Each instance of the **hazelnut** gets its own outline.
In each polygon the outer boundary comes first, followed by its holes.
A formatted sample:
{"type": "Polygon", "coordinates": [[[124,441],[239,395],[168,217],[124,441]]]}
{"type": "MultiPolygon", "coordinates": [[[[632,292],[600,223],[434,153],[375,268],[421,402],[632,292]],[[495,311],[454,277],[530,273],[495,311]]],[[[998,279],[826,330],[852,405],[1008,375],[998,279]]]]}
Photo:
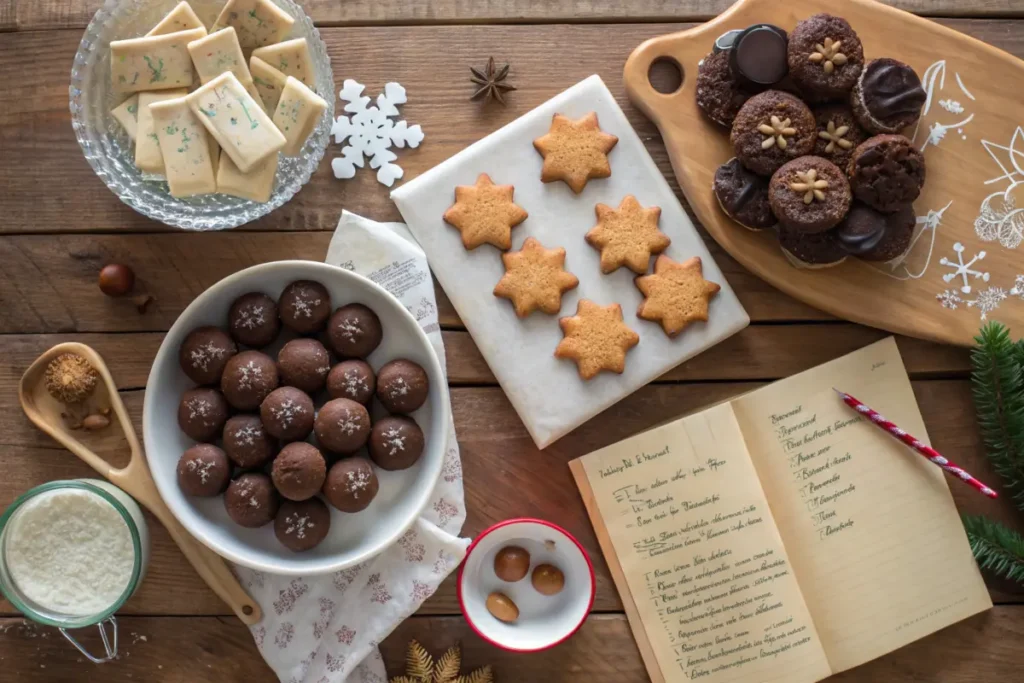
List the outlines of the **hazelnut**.
{"type": "Polygon", "coordinates": [[[540,593],[547,596],[552,596],[562,591],[565,582],[563,572],[555,566],[548,564],[541,564],[536,567],[532,574],[531,581],[534,588],[540,593]]]}
{"type": "Polygon", "coordinates": [[[82,419],[81,427],[88,431],[95,431],[103,429],[110,425],[110,419],[104,415],[100,414],[91,414],[82,419]]]}
{"type": "Polygon", "coordinates": [[[65,404],[74,404],[79,403],[89,397],[94,391],[99,379],[99,374],[89,361],[80,355],[72,353],[65,353],[51,360],[46,369],[44,378],[46,387],[51,396],[65,404]]]}
{"type": "Polygon", "coordinates": [[[524,578],[529,571],[530,561],[530,554],[524,549],[517,546],[506,546],[497,553],[494,560],[494,572],[501,580],[509,582],[516,582],[524,578]]]}
{"type": "Polygon", "coordinates": [[[506,623],[513,623],[518,619],[519,613],[519,609],[511,599],[502,593],[495,592],[488,595],[486,602],[486,606],[489,612],[497,619],[506,623]]]}
{"type": "Polygon", "coordinates": [[[132,269],[128,266],[121,264],[108,264],[102,268],[99,274],[99,286],[101,290],[105,295],[113,297],[119,297],[128,294],[134,286],[135,275],[132,269]]]}

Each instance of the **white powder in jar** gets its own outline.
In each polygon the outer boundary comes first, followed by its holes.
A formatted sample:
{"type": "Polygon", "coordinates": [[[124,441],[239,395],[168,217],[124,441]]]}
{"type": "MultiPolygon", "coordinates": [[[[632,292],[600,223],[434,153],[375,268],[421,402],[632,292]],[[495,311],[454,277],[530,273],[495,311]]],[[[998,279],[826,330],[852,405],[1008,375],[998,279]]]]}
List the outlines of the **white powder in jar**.
{"type": "Polygon", "coordinates": [[[23,595],[43,608],[65,615],[85,616],[98,614],[114,604],[128,586],[135,562],[135,552],[129,527],[116,509],[99,495],[79,488],[48,491],[33,498],[18,509],[5,532],[4,553],[11,578],[23,595]]]}

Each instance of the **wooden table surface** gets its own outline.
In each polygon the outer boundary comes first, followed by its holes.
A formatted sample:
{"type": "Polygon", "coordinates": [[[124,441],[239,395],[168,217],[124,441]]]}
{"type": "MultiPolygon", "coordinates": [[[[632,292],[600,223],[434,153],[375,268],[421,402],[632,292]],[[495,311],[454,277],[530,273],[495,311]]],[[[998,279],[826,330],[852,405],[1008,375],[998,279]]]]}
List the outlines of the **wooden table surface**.
{"type": "MultiPolygon", "coordinates": [[[[54,479],[91,475],[91,471],[30,426],[17,404],[16,383],[29,362],[53,344],[71,339],[91,344],[105,356],[139,431],[147,372],[164,333],[190,300],[221,278],[250,265],[285,258],[322,259],[342,208],[379,220],[401,220],[386,191],[365,169],[354,180],[336,181],[326,161],[296,199],[259,222],[222,234],[190,234],[150,221],[119,202],[87,166],[69,124],[69,70],[84,27],[102,0],[0,0],[0,355],[0,509],[29,487],[54,479]],[[129,262],[154,302],[143,316],[127,301],[107,299],[96,288],[97,271],[106,262],[129,262]]],[[[595,561],[598,587],[592,614],[576,637],[546,653],[515,656],[501,651],[476,638],[459,615],[453,577],[382,645],[390,674],[400,674],[405,644],[414,637],[436,652],[461,639],[467,667],[493,664],[499,681],[575,681],[628,683],[647,680],[619,600],[566,464],[569,460],[687,411],[819,364],[885,336],[879,331],[841,322],[783,295],[745,271],[706,236],[709,247],[753,319],[747,330],[669,373],[545,450],[538,452],[444,294],[438,289],[455,417],[466,481],[467,537],[508,517],[527,515],[549,519],[575,533],[595,561]]],[[[408,177],[415,176],[592,73],[601,74],[678,193],[657,129],[626,101],[620,77],[626,56],[640,41],[708,19],[730,4],[723,0],[306,0],[307,11],[317,21],[334,65],[336,84],[353,77],[375,92],[387,81],[400,81],[409,91],[404,117],[423,126],[427,139],[418,150],[399,152],[408,177]],[[512,64],[511,79],[517,87],[506,108],[470,102],[469,65],[482,66],[490,55],[512,64]]],[[[122,658],[111,666],[91,667],[54,631],[27,625],[7,603],[0,603],[0,681],[274,681],[247,631],[200,581],[158,524],[151,520],[154,553],[145,583],[121,613],[122,658]]],[[[994,609],[832,680],[850,683],[974,683],[1020,680],[1024,666],[1024,590],[990,580],[994,609]]],[[[900,337],[899,343],[933,442],[986,482],[998,481],[983,456],[970,396],[967,351],[900,337]]],[[[898,4],[1024,57],[1024,0],[897,0],[898,4]]],[[[964,486],[951,486],[962,511],[982,512],[1022,529],[1022,519],[1006,497],[993,504],[964,486]]]]}

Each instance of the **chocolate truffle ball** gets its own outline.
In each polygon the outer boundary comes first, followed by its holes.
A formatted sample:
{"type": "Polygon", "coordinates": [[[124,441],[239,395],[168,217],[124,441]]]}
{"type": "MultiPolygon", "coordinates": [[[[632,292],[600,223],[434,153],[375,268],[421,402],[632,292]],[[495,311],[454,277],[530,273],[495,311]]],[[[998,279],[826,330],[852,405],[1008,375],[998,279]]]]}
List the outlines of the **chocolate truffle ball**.
{"type": "Polygon", "coordinates": [[[919,195],[925,181],[926,171],[924,155],[906,137],[898,135],[878,135],[867,140],[856,148],[852,156],[848,171],[851,187],[854,197],[875,209],[884,213],[896,212],[914,201],[919,195]]]}
{"type": "Polygon", "coordinates": [[[326,537],[330,528],[330,512],[326,504],[317,497],[302,501],[283,500],[274,522],[274,531],[279,541],[287,548],[295,552],[307,551],[319,545],[326,537]]]}
{"type": "Polygon", "coordinates": [[[713,181],[713,191],[723,211],[732,219],[747,229],[756,231],[774,227],[778,222],[771,210],[768,190],[769,184],[768,179],[760,176],[745,168],[737,159],[733,158],[718,168],[713,181]]]}
{"type": "Polygon", "coordinates": [[[223,433],[223,447],[229,458],[238,466],[244,468],[260,467],[269,461],[274,455],[276,448],[276,444],[266,431],[259,416],[255,415],[246,414],[234,416],[228,419],[224,426],[223,433]]]}
{"type": "Polygon", "coordinates": [[[338,398],[330,401],[323,405],[317,414],[313,430],[319,443],[325,449],[338,453],[352,453],[364,445],[369,437],[371,425],[369,414],[363,405],[346,398],[338,398]]]}
{"type": "Polygon", "coordinates": [[[271,392],[260,405],[260,414],[264,427],[268,434],[282,441],[298,441],[306,438],[312,430],[314,421],[315,409],[312,399],[302,391],[293,387],[281,387],[271,392]]]}
{"type": "Polygon", "coordinates": [[[331,302],[329,294],[324,286],[317,282],[301,280],[293,282],[286,286],[278,301],[279,316],[284,326],[300,334],[312,334],[322,330],[330,314],[331,302]]]}
{"type": "Polygon", "coordinates": [[[838,265],[847,258],[847,254],[842,248],[837,238],[834,230],[816,233],[807,233],[796,230],[782,228],[779,232],[779,242],[784,253],[793,265],[799,268],[812,269],[821,269],[838,265]]]}
{"type": "Polygon", "coordinates": [[[421,407],[429,395],[429,381],[426,373],[421,366],[406,359],[398,359],[385,364],[380,370],[377,377],[377,397],[388,411],[395,413],[410,413],[421,407]]]}
{"type": "Polygon", "coordinates": [[[895,212],[878,215],[884,218],[886,227],[884,235],[880,241],[869,251],[859,254],[860,258],[868,261],[891,262],[898,262],[904,258],[911,246],[911,242],[916,228],[916,215],[912,206],[907,205],[895,212]]]}
{"type": "Polygon", "coordinates": [[[340,308],[332,315],[328,324],[328,341],[333,351],[342,358],[366,358],[382,341],[382,327],[379,319],[373,311],[361,304],[350,304],[340,308]]]}
{"type": "Polygon", "coordinates": [[[818,134],[813,154],[827,159],[842,169],[846,169],[855,148],[869,137],[856,120],[849,106],[844,104],[819,106],[814,111],[818,134]]]}
{"type": "Polygon", "coordinates": [[[343,512],[354,513],[366,509],[378,493],[379,483],[370,461],[363,457],[351,457],[339,461],[332,466],[327,475],[323,488],[324,495],[332,505],[343,512]]]}
{"type": "Polygon", "coordinates": [[[212,326],[196,328],[187,335],[179,350],[179,362],[186,375],[193,381],[201,385],[211,385],[220,381],[226,364],[238,351],[236,344],[224,331],[212,326]]]}
{"type": "Polygon", "coordinates": [[[245,473],[230,482],[224,496],[224,503],[228,516],[238,525],[249,528],[257,528],[269,523],[274,519],[279,509],[280,500],[269,476],[259,473],[245,473]]]}
{"type": "Polygon", "coordinates": [[[265,398],[277,387],[279,381],[276,363],[267,355],[258,351],[243,351],[230,359],[221,378],[221,389],[229,404],[239,410],[256,410],[265,398]]]}
{"type": "Polygon", "coordinates": [[[896,133],[918,121],[927,96],[915,71],[906,64],[890,58],[872,59],[863,70],[858,81],[851,94],[851,104],[855,115],[862,126],[871,133],[896,133]]]}
{"type": "Polygon", "coordinates": [[[201,387],[188,390],[184,393],[179,404],[177,416],[179,427],[188,437],[201,442],[215,440],[220,433],[228,417],[228,405],[223,395],[215,389],[206,387],[201,387]]]}
{"type": "Polygon", "coordinates": [[[239,343],[252,347],[259,348],[266,346],[275,340],[280,330],[277,304],[270,296],[261,292],[250,292],[236,299],[230,307],[228,318],[229,331],[233,339],[239,343]]]}
{"type": "Polygon", "coordinates": [[[808,154],[812,151],[817,137],[817,130],[813,114],[804,102],[789,93],[777,90],[769,90],[750,98],[740,110],[733,124],[730,137],[736,156],[745,167],[760,175],[770,176],[786,162],[808,154]]]}
{"type": "Polygon", "coordinates": [[[769,185],[769,199],[773,213],[787,229],[808,233],[822,232],[833,228],[845,217],[851,202],[851,190],[845,175],[838,167],[822,157],[806,156],[787,163],[774,174],[769,185]]]}
{"type": "Polygon", "coordinates": [[[279,493],[285,498],[295,501],[305,500],[315,495],[321,488],[324,483],[327,472],[326,461],[318,449],[307,442],[295,442],[285,446],[274,460],[271,474],[273,482],[279,493]]]}
{"type": "Polygon", "coordinates": [[[185,451],[177,464],[177,479],[180,488],[186,495],[206,497],[214,496],[222,492],[230,479],[231,467],[228,458],[223,450],[214,445],[204,443],[193,446],[185,451]]]}
{"type": "Polygon", "coordinates": [[[313,394],[323,389],[330,369],[330,358],[327,350],[322,343],[314,339],[301,338],[288,341],[281,349],[278,355],[278,370],[282,385],[295,387],[307,393],[313,394]]]}
{"type": "Polygon", "coordinates": [[[401,470],[410,467],[420,458],[424,447],[424,436],[422,431],[413,419],[403,416],[388,416],[376,422],[373,426],[369,441],[370,456],[379,467],[386,470],[401,470]]]}
{"type": "Polygon", "coordinates": [[[370,365],[363,360],[353,359],[341,362],[333,367],[327,377],[327,391],[331,398],[346,398],[366,405],[374,394],[376,387],[376,378],[370,365]]]}
{"type": "Polygon", "coordinates": [[[750,94],[741,89],[730,69],[728,52],[718,52],[706,56],[698,65],[696,88],[696,102],[707,117],[713,122],[726,127],[731,126],[740,108],[749,99],[750,94]]]}
{"type": "Polygon", "coordinates": [[[864,64],[863,48],[857,34],[845,19],[820,12],[799,22],[790,35],[787,52],[790,76],[803,91],[819,96],[832,98],[845,96],[856,84],[864,64]]]}

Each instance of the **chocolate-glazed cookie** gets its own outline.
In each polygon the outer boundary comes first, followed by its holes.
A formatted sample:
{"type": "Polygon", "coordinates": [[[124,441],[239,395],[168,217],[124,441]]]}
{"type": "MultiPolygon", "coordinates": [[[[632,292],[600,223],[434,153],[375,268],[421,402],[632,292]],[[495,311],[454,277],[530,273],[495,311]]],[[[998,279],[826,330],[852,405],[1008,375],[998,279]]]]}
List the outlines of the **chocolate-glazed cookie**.
{"type": "Polygon", "coordinates": [[[284,500],[274,520],[274,531],[279,541],[287,548],[295,552],[307,551],[319,545],[326,537],[330,529],[330,512],[325,503],[316,497],[301,501],[284,500]]]}
{"type": "Polygon", "coordinates": [[[312,334],[322,330],[331,312],[332,306],[330,296],[325,287],[316,281],[300,280],[291,283],[285,287],[278,301],[279,316],[284,326],[300,334],[312,334]]]}
{"type": "Polygon", "coordinates": [[[719,125],[727,127],[731,125],[741,107],[751,95],[740,88],[730,69],[728,52],[720,52],[707,55],[698,65],[696,88],[696,102],[708,118],[719,125]]]}
{"type": "Polygon", "coordinates": [[[745,228],[756,231],[774,227],[778,222],[771,209],[768,197],[768,180],[745,168],[738,159],[733,158],[718,168],[713,181],[713,191],[723,211],[731,218],[745,228]]]}
{"type": "Polygon", "coordinates": [[[844,173],[836,166],[827,160],[817,156],[806,156],[787,163],[774,174],[769,185],[769,199],[773,213],[789,231],[808,233],[823,232],[836,226],[847,213],[851,200],[851,191],[844,173]]]}
{"type": "Polygon", "coordinates": [[[249,411],[258,408],[266,396],[277,387],[279,380],[276,363],[264,353],[250,350],[241,352],[230,359],[224,370],[221,380],[221,389],[229,404],[238,410],[249,411]]]}
{"type": "Polygon", "coordinates": [[[755,24],[742,31],[736,38],[729,53],[730,59],[730,69],[740,86],[753,92],[758,92],[774,86],[784,79],[788,71],[787,56],[787,36],[784,30],[776,26],[768,24],[755,24]]]}
{"type": "Polygon", "coordinates": [[[223,447],[228,457],[238,466],[244,468],[261,467],[273,457],[276,449],[276,442],[267,434],[259,415],[243,414],[234,416],[228,419],[224,426],[223,433],[223,447]]]}
{"type": "Polygon", "coordinates": [[[287,342],[280,350],[278,356],[278,369],[281,383],[286,386],[292,386],[310,394],[314,394],[324,388],[330,368],[330,358],[327,350],[323,344],[315,339],[299,338],[287,342]]]}
{"type": "Polygon", "coordinates": [[[202,442],[215,440],[220,433],[228,417],[229,407],[223,395],[215,389],[206,387],[198,387],[186,391],[183,395],[178,408],[177,416],[179,427],[186,435],[195,440],[202,442]]]}
{"type": "Polygon", "coordinates": [[[805,233],[783,227],[779,232],[779,239],[781,248],[789,261],[798,268],[819,269],[835,266],[843,262],[847,257],[846,252],[841,248],[834,231],[828,231],[816,233],[805,233]]]}
{"type": "Polygon", "coordinates": [[[353,513],[366,509],[378,493],[379,482],[372,465],[365,457],[356,456],[340,460],[329,469],[323,488],[323,492],[329,503],[342,512],[353,513]]]}
{"type": "Polygon", "coordinates": [[[851,94],[851,104],[855,115],[862,126],[871,133],[895,133],[917,122],[920,117],[921,109],[927,98],[919,77],[911,67],[890,57],[871,60],[863,70],[851,94]]]}
{"type": "Polygon", "coordinates": [[[864,253],[859,254],[859,258],[869,261],[884,262],[898,262],[902,260],[910,248],[912,239],[916,228],[916,215],[911,205],[907,205],[894,212],[883,214],[876,214],[884,218],[886,226],[885,234],[874,248],[864,253]]]}
{"type": "Polygon", "coordinates": [[[860,255],[871,251],[880,243],[885,236],[887,228],[886,214],[881,213],[864,204],[855,201],[847,215],[835,229],[836,237],[844,251],[852,255],[860,255]]]}
{"type": "Polygon", "coordinates": [[[279,496],[269,476],[259,473],[245,473],[229,483],[224,495],[224,504],[228,515],[235,523],[248,528],[257,528],[269,523],[276,517],[280,503],[279,496]]]}
{"type": "Polygon", "coordinates": [[[926,178],[925,158],[906,137],[898,135],[879,135],[868,139],[856,148],[849,163],[848,172],[853,196],[875,209],[884,213],[894,212],[913,202],[919,195],[926,178]]]}
{"type": "Polygon", "coordinates": [[[179,350],[179,362],[186,375],[193,381],[201,385],[211,385],[220,381],[223,371],[230,358],[236,354],[238,350],[234,341],[221,329],[211,326],[204,326],[191,331],[186,337],[179,350]]]}
{"type": "Polygon", "coordinates": [[[372,310],[361,304],[349,304],[339,308],[330,318],[327,329],[329,345],[336,354],[343,358],[365,358],[376,349],[382,340],[383,331],[379,318],[372,310]]]}
{"type": "Polygon", "coordinates": [[[777,90],[769,90],[750,98],[739,111],[733,124],[730,137],[736,156],[745,167],[760,175],[769,176],[790,160],[809,154],[814,147],[817,131],[814,117],[807,105],[791,94],[777,90]]]}
{"type": "Polygon", "coordinates": [[[788,63],[791,77],[803,92],[822,97],[833,98],[846,96],[856,84],[864,64],[864,55],[860,39],[847,20],[821,12],[799,22],[791,33],[788,46],[788,63]]]}
{"type": "Polygon", "coordinates": [[[373,426],[369,441],[369,455],[380,468],[387,470],[401,470],[410,467],[417,462],[422,454],[425,442],[422,430],[413,419],[403,416],[388,416],[377,421],[373,426]]]}
{"type": "Polygon", "coordinates": [[[261,348],[273,342],[276,338],[280,329],[277,304],[271,297],[261,292],[250,292],[236,299],[231,305],[228,316],[229,331],[233,339],[241,344],[256,348],[261,348]]]}
{"type": "Polygon", "coordinates": [[[818,107],[813,110],[817,126],[817,137],[813,154],[825,158],[845,170],[855,148],[869,136],[860,126],[848,104],[833,104],[818,107]]]}

